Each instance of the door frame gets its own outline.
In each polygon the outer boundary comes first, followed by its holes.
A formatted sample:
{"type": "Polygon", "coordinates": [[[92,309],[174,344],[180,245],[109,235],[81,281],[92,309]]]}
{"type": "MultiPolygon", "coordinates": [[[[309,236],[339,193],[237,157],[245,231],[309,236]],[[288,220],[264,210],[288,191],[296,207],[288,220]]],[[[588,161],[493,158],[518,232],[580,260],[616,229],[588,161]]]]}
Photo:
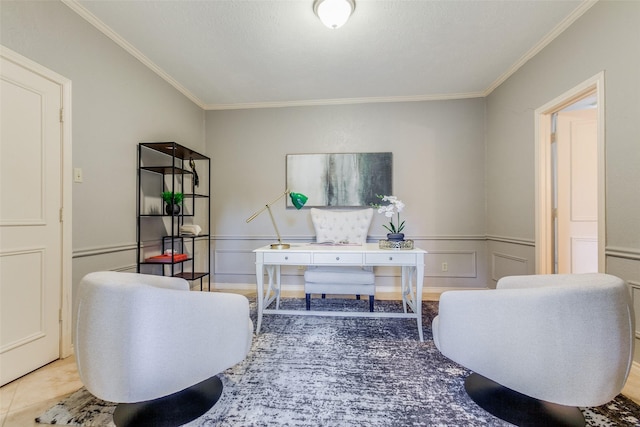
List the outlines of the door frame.
{"type": "Polygon", "coordinates": [[[535,110],[535,238],[536,274],[550,274],[554,272],[553,247],[553,212],[552,193],[553,189],[552,174],[551,135],[551,115],[591,93],[596,94],[598,109],[597,143],[598,169],[597,187],[598,201],[598,272],[605,272],[606,266],[605,258],[606,236],[605,151],[605,74],[604,70],[535,110]]]}
{"type": "Polygon", "coordinates": [[[70,80],[47,68],[19,54],[0,44],[0,56],[60,86],[62,105],[62,110],[60,114],[61,126],[61,197],[62,204],[60,213],[61,229],[61,288],[59,304],[60,316],[60,338],[59,349],[60,359],[69,356],[73,353],[72,332],[72,187],[72,127],[71,116],[72,85],[70,80]]]}

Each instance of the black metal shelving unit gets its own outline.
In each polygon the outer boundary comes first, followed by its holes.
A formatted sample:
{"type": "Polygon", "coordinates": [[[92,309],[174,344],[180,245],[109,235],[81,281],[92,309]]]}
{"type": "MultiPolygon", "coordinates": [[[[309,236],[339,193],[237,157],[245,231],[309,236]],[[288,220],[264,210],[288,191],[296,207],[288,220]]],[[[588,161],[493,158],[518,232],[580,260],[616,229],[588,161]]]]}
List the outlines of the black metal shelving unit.
{"type": "Polygon", "coordinates": [[[210,190],[210,158],[175,142],[143,142],[138,144],[137,195],[137,272],[142,273],[167,275],[183,278],[190,281],[200,280],[200,289],[203,290],[203,280],[211,273],[210,216],[211,207],[210,190]],[[181,192],[184,196],[180,213],[167,213],[162,198],[162,191],[181,192]],[[180,234],[180,227],[189,224],[196,224],[203,228],[199,235],[180,234]],[[161,262],[151,259],[154,255],[164,254],[168,250],[177,255],[161,262]],[[175,259],[178,254],[187,254],[185,259],[175,259]],[[199,260],[202,268],[195,267],[199,260]]]}

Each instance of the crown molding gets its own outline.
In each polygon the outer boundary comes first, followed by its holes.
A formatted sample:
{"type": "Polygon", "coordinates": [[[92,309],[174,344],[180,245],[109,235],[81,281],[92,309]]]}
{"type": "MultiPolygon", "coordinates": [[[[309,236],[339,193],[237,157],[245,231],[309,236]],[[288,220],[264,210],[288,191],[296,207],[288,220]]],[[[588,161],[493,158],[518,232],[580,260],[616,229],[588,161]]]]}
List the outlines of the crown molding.
{"type": "Polygon", "coordinates": [[[599,1],[597,0],[584,0],[575,10],[558,24],[548,33],[533,47],[527,52],[487,88],[483,93],[485,97],[490,94],[505,81],[526,63],[554,40],[593,6],[599,1]]]}
{"type": "Polygon", "coordinates": [[[201,108],[205,108],[204,103],[197,97],[165,71],[146,56],[83,6],[76,0],[62,0],[60,1],[68,7],[133,56],[164,80],[201,108]]]}
{"type": "Polygon", "coordinates": [[[221,110],[229,110],[296,107],[365,104],[453,100],[485,97],[490,94],[527,62],[549,44],[594,5],[599,1],[597,0],[585,0],[568,16],[555,27],[539,42],[488,87],[483,91],[478,92],[443,94],[406,96],[348,98],[268,102],[221,104],[206,104],[170,75],[83,6],[76,0],[62,0],[60,1],[133,56],[202,109],[210,111],[221,110]]]}
{"type": "Polygon", "coordinates": [[[290,101],[229,104],[209,104],[204,106],[204,110],[224,110],[247,109],[272,108],[302,107],[313,106],[345,105],[358,104],[391,103],[410,102],[433,101],[451,100],[475,98],[481,98],[485,96],[484,92],[471,92],[467,93],[442,94],[428,95],[404,96],[381,97],[345,98],[290,101]]]}

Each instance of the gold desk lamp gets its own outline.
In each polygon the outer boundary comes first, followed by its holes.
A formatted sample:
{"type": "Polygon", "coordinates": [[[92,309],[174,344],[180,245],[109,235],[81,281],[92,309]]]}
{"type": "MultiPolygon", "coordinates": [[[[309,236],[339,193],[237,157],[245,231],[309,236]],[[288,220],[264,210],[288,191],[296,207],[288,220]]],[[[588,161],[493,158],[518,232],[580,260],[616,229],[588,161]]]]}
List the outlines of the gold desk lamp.
{"type": "Polygon", "coordinates": [[[295,193],[287,189],[282,194],[249,217],[246,221],[248,223],[254,219],[264,211],[268,210],[270,217],[278,238],[278,243],[274,243],[270,245],[271,249],[286,249],[290,248],[290,244],[284,243],[282,242],[280,234],[271,210],[271,206],[286,195],[290,196],[292,203],[296,209],[301,209],[307,201],[308,197],[300,193],[295,193]]]}

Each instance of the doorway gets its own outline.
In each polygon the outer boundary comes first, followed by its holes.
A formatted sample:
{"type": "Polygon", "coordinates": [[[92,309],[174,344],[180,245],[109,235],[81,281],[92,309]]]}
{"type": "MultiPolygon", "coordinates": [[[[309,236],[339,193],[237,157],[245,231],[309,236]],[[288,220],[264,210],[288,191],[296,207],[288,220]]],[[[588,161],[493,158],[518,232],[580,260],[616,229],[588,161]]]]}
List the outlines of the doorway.
{"type": "Polygon", "coordinates": [[[605,268],[604,248],[606,241],[605,231],[604,138],[604,74],[601,73],[536,110],[536,270],[537,274],[603,272],[605,268]]]}

